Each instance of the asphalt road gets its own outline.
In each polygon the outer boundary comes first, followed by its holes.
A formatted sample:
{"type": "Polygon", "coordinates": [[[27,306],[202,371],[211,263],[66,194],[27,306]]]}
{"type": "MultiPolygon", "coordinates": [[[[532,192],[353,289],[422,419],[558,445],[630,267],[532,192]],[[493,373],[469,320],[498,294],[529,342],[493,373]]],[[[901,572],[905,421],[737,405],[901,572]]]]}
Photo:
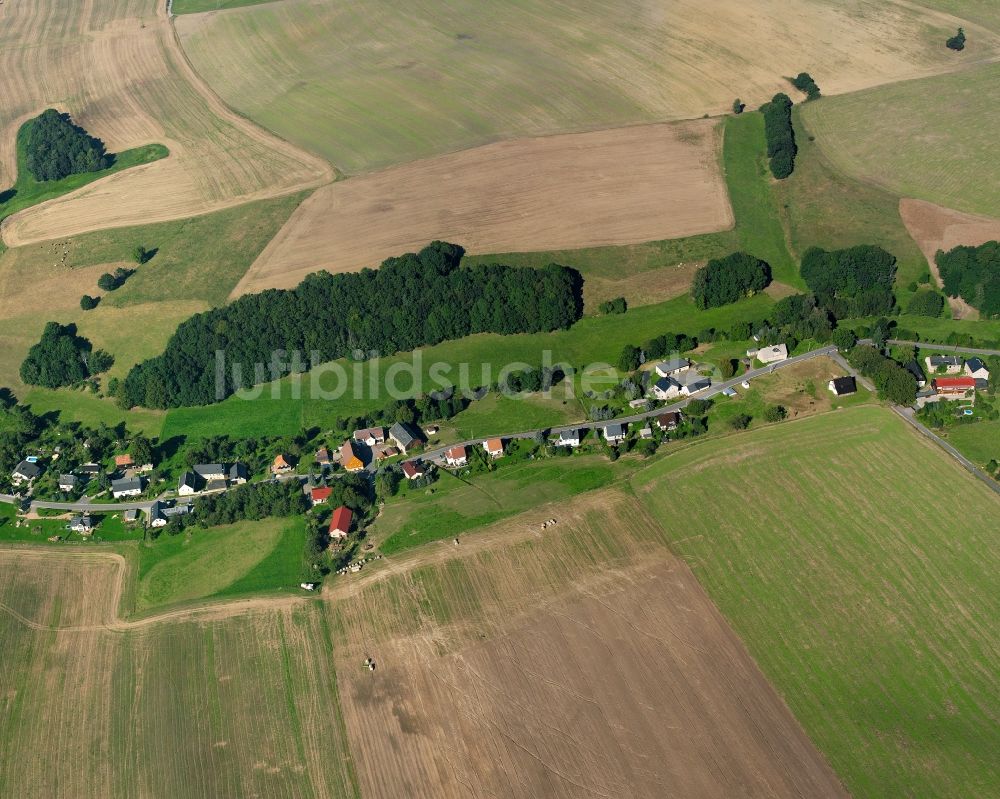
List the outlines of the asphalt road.
{"type": "Polygon", "coordinates": [[[987,356],[1000,356],[1000,350],[983,349],[971,348],[927,342],[920,342],[890,339],[889,338],[888,343],[893,345],[906,346],[912,346],[918,348],[967,354],[987,356]]]}

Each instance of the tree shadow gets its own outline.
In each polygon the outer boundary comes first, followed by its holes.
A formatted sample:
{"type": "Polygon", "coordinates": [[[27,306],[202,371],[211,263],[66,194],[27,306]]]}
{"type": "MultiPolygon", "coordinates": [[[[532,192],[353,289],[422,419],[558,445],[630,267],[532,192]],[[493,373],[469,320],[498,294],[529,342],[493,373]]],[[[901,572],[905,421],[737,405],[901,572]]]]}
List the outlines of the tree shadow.
{"type": "Polygon", "coordinates": [[[177,435],[163,441],[157,448],[160,461],[169,460],[177,454],[186,441],[186,436],[182,435],[177,435]]]}
{"type": "Polygon", "coordinates": [[[11,200],[17,195],[17,188],[11,188],[0,192],[0,205],[4,205],[11,200]]]}

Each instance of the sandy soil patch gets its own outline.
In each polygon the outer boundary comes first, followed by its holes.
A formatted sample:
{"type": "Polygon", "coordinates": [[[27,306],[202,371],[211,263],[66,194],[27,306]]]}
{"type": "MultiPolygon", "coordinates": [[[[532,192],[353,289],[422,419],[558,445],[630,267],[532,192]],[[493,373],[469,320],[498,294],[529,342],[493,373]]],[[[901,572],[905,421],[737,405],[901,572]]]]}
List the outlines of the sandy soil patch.
{"type": "MultiPolygon", "coordinates": [[[[935,259],[938,250],[946,251],[961,245],[976,246],[988,241],[1000,239],[1000,219],[964,213],[921,200],[905,198],[900,200],[899,209],[900,215],[908,231],[926,257],[935,280],[940,288],[942,282],[935,259]]],[[[960,298],[947,298],[955,319],[978,319],[978,311],[960,298]]]]}
{"type": "Polygon", "coordinates": [[[538,251],[633,243],[718,231],[732,225],[732,215],[717,159],[719,137],[714,119],[688,123],[653,125],[504,142],[407,165],[325,186],[302,204],[234,290],[234,296],[267,288],[294,286],[311,271],[345,272],[378,265],[384,258],[421,248],[435,238],[459,242],[471,253],[538,251]]]}
{"type": "Polygon", "coordinates": [[[15,171],[14,142],[18,126],[27,118],[53,104],[68,112],[114,152],[157,141],[171,149],[170,158],[109,176],[67,196],[27,210],[4,221],[3,238],[11,246],[107,227],[116,227],[189,216],[247,200],[280,194],[329,181],[332,172],[326,163],[282,141],[229,110],[195,74],[181,52],[163,3],[156,0],[106,0],[100,3],[20,0],[0,5],[0,71],[4,76],[4,101],[0,109],[0,188],[12,184],[15,171]]]}

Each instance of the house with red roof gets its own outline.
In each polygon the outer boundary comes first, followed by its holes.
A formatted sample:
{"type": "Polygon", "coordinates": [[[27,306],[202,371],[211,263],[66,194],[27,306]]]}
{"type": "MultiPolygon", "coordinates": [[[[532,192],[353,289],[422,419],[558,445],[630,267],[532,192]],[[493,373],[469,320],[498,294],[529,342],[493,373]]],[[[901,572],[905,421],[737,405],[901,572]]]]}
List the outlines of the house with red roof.
{"type": "Polygon", "coordinates": [[[468,463],[468,456],[466,447],[463,445],[457,445],[452,447],[445,452],[445,460],[448,465],[454,468],[465,467],[468,463]]]}
{"type": "Polygon", "coordinates": [[[502,439],[498,438],[492,438],[485,441],[483,444],[484,449],[489,456],[494,459],[501,457],[504,453],[504,449],[502,439]]]}
{"type": "Polygon", "coordinates": [[[976,387],[976,380],[972,377],[938,377],[933,380],[932,384],[936,393],[940,396],[962,397],[970,393],[974,394],[976,387]]]}
{"type": "Polygon", "coordinates": [[[333,511],[329,527],[329,535],[331,540],[341,540],[346,538],[349,534],[353,518],[353,514],[351,510],[345,506],[341,506],[333,511]]]}
{"type": "Polygon", "coordinates": [[[423,477],[425,473],[423,466],[419,462],[413,461],[407,461],[402,463],[401,468],[404,475],[408,480],[414,480],[423,477]]]}
{"type": "Polygon", "coordinates": [[[327,502],[332,493],[332,489],[329,487],[313,487],[310,492],[313,505],[327,502]]]}

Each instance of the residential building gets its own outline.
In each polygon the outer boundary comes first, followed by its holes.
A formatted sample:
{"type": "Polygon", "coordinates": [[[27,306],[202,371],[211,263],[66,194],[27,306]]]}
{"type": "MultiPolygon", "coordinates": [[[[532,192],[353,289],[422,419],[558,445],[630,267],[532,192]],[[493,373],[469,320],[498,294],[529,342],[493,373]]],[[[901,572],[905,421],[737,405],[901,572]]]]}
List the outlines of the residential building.
{"type": "Polygon", "coordinates": [[[245,464],[239,463],[238,462],[231,465],[229,469],[228,479],[231,485],[242,485],[249,481],[249,473],[245,464]]]}
{"type": "Polygon", "coordinates": [[[647,421],[640,429],[639,434],[641,439],[649,439],[653,438],[654,434],[653,427],[654,423],[651,421],[647,421]]]}
{"type": "Polygon", "coordinates": [[[276,475],[281,474],[285,474],[293,470],[292,458],[285,454],[281,453],[275,456],[271,469],[272,473],[276,475]]]}
{"type": "Polygon", "coordinates": [[[42,469],[36,462],[25,459],[17,465],[12,473],[12,482],[14,486],[19,486],[25,483],[31,484],[41,473],[42,469]]]}
{"type": "Polygon", "coordinates": [[[492,438],[487,440],[483,444],[484,450],[491,458],[495,459],[503,456],[504,450],[502,439],[498,438],[492,438]]]}
{"type": "Polygon", "coordinates": [[[926,377],[923,370],[915,359],[914,359],[905,364],[904,368],[913,375],[916,381],[918,388],[923,388],[926,383],[926,377]]]}
{"type": "Polygon", "coordinates": [[[209,492],[218,492],[225,491],[228,487],[227,479],[222,478],[217,478],[210,480],[205,484],[204,491],[209,492]]]}
{"type": "Polygon", "coordinates": [[[130,468],[134,466],[133,459],[130,454],[123,454],[121,455],[115,456],[114,460],[115,468],[120,470],[130,468]]]}
{"type": "Polygon", "coordinates": [[[555,446],[567,446],[573,448],[580,446],[581,440],[580,431],[576,429],[571,430],[565,430],[560,432],[555,442],[555,446]]]}
{"type": "Polygon", "coordinates": [[[660,430],[664,432],[675,430],[682,420],[682,416],[680,412],[668,412],[656,417],[655,421],[660,430]]]}
{"type": "Polygon", "coordinates": [[[389,437],[404,455],[411,449],[419,444],[419,439],[411,430],[407,425],[397,422],[391,426],[388,433],[389,437]]]}
{"type": "Polygon", "coordinates": [[[984,362],[981,358],[975,357],[965,362],[964,369],[964,374],[975,379],[977,389],[984,389],[988,387],[990,373],[984,362]]]}
{"type": "Polygon", "coordinates": [[[723,396],[731,398],[737,396],[737,391],[732,387],[727,387],[722,390],[723,396]]]}
{"type": "Polygon", "coordinates": [[[332,463],[330,452],[325,446],[316,451],[315,458],[316,462],[321,466],[326,466],[332,463]]]}
{"type": "Polygon", "coordinates": [[[87,535],[91,534],[95,526],[91,516],[87,512],[79,515],[75,515],[71,518],[69,526],[72,531],[83,535],[87,535]]]}
{"type": "Polygon", "coordinates": [[[463,445],[457,445],[452,447],[445,452],[445,460],[448,465],[454,468],[460,468],[468,465],[468,456],[466,447],[463,445]]]}
{"type": "Polygon", "coordinates": [[[853,394],[857,392],[856,381],[853,376],[844,376],[835,378],[829,381],[828,388],[835,396],[843,396],[853,394]]]}
{"type": "Polygon", "coordinates": [[[699,374],[693,370],[689,370],[684,372],[679,373],[668,379],[675,381],[679,387],[679,393],[683,396],[688,396],[711,387],[712,383],[711,378],[699,374]]]}
{"type": "Polygon", "coordinates": [[[349,472],[356,472],[364,470],[364,463],[355,451],[353,442],[349,439],[344,441],[340,449],[341,464],[344,469],[349,472]]]}
{"type": "Polygon", "coordinates": [[[197,492],[199,483],[198,477],[194,472],[186,471],[180,476],[177,491],[178,495],[185,496],[191,495],[197,492]]]}
{"type": "Polygon", "coordinates": [[[78,484],[78,479],[75,475],[69,474],[59,475],[58,482],[58,486],[61,491],[66,492],[71,492],[75,490],[78,484]]]}
{"type": "Polygon", "coordinates": [[[139,513],[138,509],[130,509],[125,511],[123,517],[123,521],[127,524],[131,523],[135,523],[138,519],[139,513]]]}
{"type": "Polygon", "coordinates": [[[925,357],[925,362],[929,373],[938,374],[956,375],[961,373],[963,368],[963,359],[957,356],[950,356],[933,355],[925,357]]]}
{"type": "Polygon", "coordinates": [[[404,476],[410,481],[423,477],[425,473],[422,464],[417,461],[407,461],[402,463],[401,468],[404,476]]]}
{"type": "Polygon", "coordinates": [[[124,497],[137,496],[141,494],[143,489],[143,481],[141,477],[134,477],[124,478],[113,480],[111,485],[112,491],[112,496],[117,499],[124,497]]]}
{"type": "Polygon", "coordinates": [[[969,377],[939,377],[932,381],[933,387],[938,395],[944,397],[960,397],[968,395],[974,396],[976,386],[976,382],[975,378],[969,377]]]}
{"type": "Polygon", "coordinates": [[[625,440],[627,431],[627,425],[623,423],[612,422],[606,425],[603,430],[603,435],[609,444],[618,444],[625,440]]]}
{"type": "Polygon", "coordinates": [[[655,368],[656,373],[661,377],[669,377],[675,374],[686,370],[690,368],[690,361],[684,358],[677,357],[661,363],[657,364],[655,368]]]}
{"type": "Polygon", "coordinates": [[[172,518],[193,513],[193,506],[191,503],[179,504],[173,504],[157,501],[150,507],[148,518],[150,527],[159,528],[166,526],[172,518]]]}
{"type": "Polygon", "coordinates": [[[333,540],[341,540],[346,538],[349,534],[353,518],[353,514],[351,510],[345,506],[340,506],[333,512],[329,526],[329,537],[333,540]]]}
{"type": "Polygon", "coordinates": [[[332,493],[332,488],[328,487],[313,487],[310,492],[311,500],[313,505],[324,503],[328,501],[332,493]]]}
{"type": "Polygon", "coordinates": [[[372,427],[354,431],[353,436],[354,440],[358,442],[363,443],[371,447],[385,442],[386,439],[384,427],[372,427]]]}
{"type": "Polygon", "coordinates": [[[101,467],[95,463],[86,463],[77,468],[76,472],[81,475],[86,476],[88,479],[92,479],[98,476],[101,472],[101,467]]]}
{"type": "Polygon", "coordinates": [[[202,481],[207,482],[221,480],[225,480],[227,476],[227,470],[221,463],[213,463],[211,464],[197,464],[192,467],[194,472],[202,481]]]}
{"type": "MultiPolygon", "coordinates": [[[[788,358],[787,346],[783,343],[782,344],[774,345],[760,348],[756,351],[755,356],[757,360],[764,364],[768,364],[785,360],[788,358]]],[[[752,354],[748,350],[748,355],[752,354]]]]}
{"type": "Polygon", "coordinates": [[[681,392],[681,386],[679,382],[671,377],[660,377],[652,386],[651,390],[654,398],[663,401],[678,397],[681,392]]]}
{"type": "Polygon", "coordinates": [[[158,501],[153,503],[148,514],[148,523],[151,528],[160,528],[168,525],[168,519],[163,512],[164,504],[158,501]]]}

